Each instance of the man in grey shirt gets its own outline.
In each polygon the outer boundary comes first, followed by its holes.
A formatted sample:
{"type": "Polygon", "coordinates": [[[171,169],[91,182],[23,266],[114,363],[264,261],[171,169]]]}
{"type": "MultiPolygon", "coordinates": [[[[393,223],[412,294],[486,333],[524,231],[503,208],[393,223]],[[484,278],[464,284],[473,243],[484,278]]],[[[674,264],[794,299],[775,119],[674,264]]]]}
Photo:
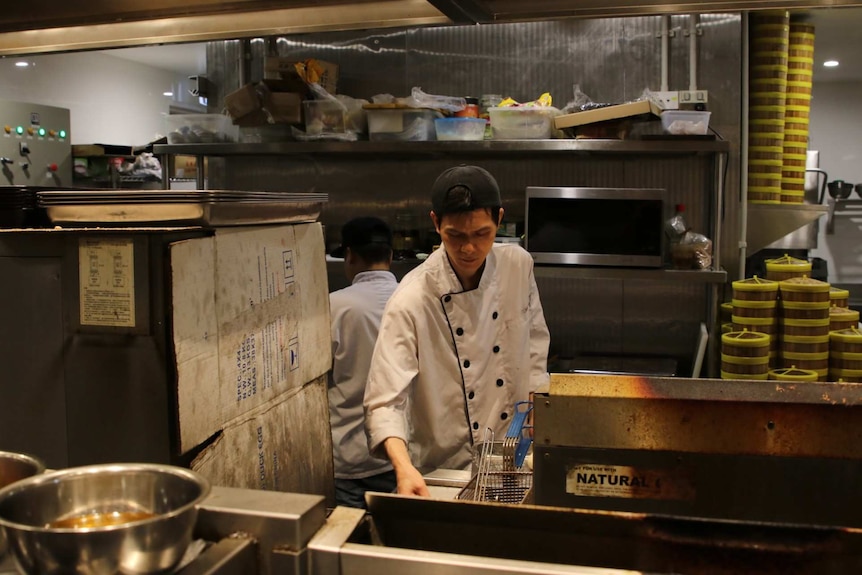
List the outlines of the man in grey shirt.
{"type": "Polygon", "coordinates": [[[330,294],[331,320],[331,334],[333,365],[328,378],[328,394],[333,445],[336,497],[337,505],[365,508],[365,491],[392,492],[396,486],[396,478],[389,461],[375,458],[369,454],[365,432],[363,402],[368,372],[384,308],[398,284],[390,269],[392,258],[392,232],[385,222],[375,217],[363,217],[349,221],[342,229],[342,244],[329,255],[343,257],[346,276],[352,282],[350,286],[330,294]]]}

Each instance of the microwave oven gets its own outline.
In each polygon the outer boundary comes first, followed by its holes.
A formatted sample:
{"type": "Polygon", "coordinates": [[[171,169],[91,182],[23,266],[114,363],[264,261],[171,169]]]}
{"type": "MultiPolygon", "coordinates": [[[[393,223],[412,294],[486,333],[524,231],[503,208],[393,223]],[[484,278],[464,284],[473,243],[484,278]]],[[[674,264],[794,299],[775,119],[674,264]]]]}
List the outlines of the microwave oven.
{"type": "Polygon", "coordinates": [[[664,227],[667,193],[665,189],[643,188],[537,187],[526,188],[525,247],[537,263],[595,266],[644,267],[661,267],[664,261],[665,241],[664,227]]]}

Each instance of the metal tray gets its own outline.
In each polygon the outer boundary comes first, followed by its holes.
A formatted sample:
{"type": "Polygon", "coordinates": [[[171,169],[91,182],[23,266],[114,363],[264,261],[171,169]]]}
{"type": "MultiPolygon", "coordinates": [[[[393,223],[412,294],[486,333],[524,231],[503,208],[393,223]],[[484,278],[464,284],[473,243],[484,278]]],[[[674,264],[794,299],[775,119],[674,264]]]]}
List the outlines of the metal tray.
{"type": "Polygon", "coordinates": [[[78,226],[92,224],[108,226],[138,224],[163,224],[215,226],[251,225],[316,221],[325,202],[321,201],[293,202],[236,201],[232,202],[193,203],[139,203],[51,205],[44,208],[52,224],[63,226],[78,226]]]}

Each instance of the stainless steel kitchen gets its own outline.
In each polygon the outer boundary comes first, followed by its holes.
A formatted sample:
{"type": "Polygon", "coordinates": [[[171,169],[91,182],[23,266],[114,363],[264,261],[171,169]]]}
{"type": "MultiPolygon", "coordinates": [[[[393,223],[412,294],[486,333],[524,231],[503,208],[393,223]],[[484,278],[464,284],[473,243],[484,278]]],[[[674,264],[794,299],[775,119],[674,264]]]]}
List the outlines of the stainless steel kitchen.
{"type": "Polygon", "coordinates": [[[854,102],[862,81],[858,2],[514,2],[510,0],[120,1],[83,6],[49,0],[3,7],[0,24],[0,574],[214,574],[516,573],[845,574],[862,569],[862,519],[856,478],[862,470],[862,261],[859,256],[862,185],[854,102]],[[400,283],[372,333],[377,339],[357,426],[371,456],[390,464],[398,488],[366,490],[363,509],[343,503],[332,393],[339,338],[360,337],[359,329],[336,334],[335,295],[390,270],[400,283]],[[347,223],[372,215],[388,227],[386,271],[351,273],[358,257],[347,223]],[[435,194],[445,174],[488,173],[494,193],[463,175],[468,204],[450,214],[435,194]],[[438,266],[452,285],[404,307],[438,266]],[[432,456],[453,439],[466,462],[432,456]],[[486,249],[475,277],[463,272],[473,250],[486,249]],[[409,435],[377,439],[380,419],[409,435]],[[503,263],[521,255],[529,264],[522,279],[503,263]],[[403,312],[416,332],[398,332],[403,312]],[[530,301],[512,298],[523,280],[530,301]],[[522,329],[526,351],[511,349],[522,329]],[[490,216],[487,241],[477,226],[490,216]],[[405,376],[403,391],[386,386],[405,376]]]}

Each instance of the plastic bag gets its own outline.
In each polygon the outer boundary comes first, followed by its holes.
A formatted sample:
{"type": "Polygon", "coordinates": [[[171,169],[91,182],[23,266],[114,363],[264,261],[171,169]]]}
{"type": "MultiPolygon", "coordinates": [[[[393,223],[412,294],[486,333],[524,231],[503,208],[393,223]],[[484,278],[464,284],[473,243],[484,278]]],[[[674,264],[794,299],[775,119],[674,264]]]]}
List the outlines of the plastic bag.
{"type": "Polygon", "coordinates": [[[499,103],[498,107],[539,107],[548,108],[552,107],[553,102],[550,94],[546,92],[541,95],[538,99],[528,102],[520,103],[511,98],[506,98],[499,103]]]}
{"type": "Polygon", "coordinates": [[[671,253],[673,264],[676,269],[710,269],[712,265],[712,241],[704,235],[690,231],[685,233],[681,240],[671,246],[671,253]]]}
{"type": "Polygon", "coordinates": [[[439,109],[451,112],[456,112],[462,110],[466,107],[466,100],[462,97],[455,97],[427,94],[423,92],[421,88],[417,87],[412,87],[410,100],[414,103],[410,107],[439,109]]]}
{"type": "Polygon", "coordinates": [[[591,98],[588,95],[581,91],[579,84],[573,84],[573,99],[568,102],[562,111],[565,114],[596,109],[613,105],[612,103],[601,103],[593,102],[591,98]]]}

